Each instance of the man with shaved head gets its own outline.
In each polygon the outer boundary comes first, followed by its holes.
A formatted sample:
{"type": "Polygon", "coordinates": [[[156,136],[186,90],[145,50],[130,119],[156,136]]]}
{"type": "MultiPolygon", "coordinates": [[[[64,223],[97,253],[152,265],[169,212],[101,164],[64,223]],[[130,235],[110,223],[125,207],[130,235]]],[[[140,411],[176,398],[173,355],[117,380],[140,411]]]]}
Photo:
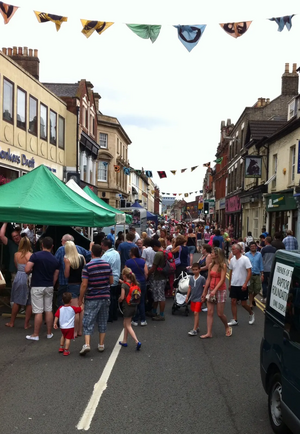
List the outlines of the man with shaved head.
{"type": "MultiPolygon", "coordinates": [[[[61,306],[63,304],[62,299],[62,295],[64,292],[68,292],[68,279],[64,275],[65,265],[64,260],[65,252],[65,248],[64,246],[67,241],[74,241],[74,237],[70,234],[66,234],[62,236],[61,242],[62,246],[58,248],[55,254],[56,259],[58,260],[60,265],[59,272],[59,284],[57,298],[57,307],[61,306]]],[[[76,250],[77,248],[78,253],[84,256],[87,264],[91,259],[91,252],[87,250],[80,246],[76,245],[76,250]]]]}

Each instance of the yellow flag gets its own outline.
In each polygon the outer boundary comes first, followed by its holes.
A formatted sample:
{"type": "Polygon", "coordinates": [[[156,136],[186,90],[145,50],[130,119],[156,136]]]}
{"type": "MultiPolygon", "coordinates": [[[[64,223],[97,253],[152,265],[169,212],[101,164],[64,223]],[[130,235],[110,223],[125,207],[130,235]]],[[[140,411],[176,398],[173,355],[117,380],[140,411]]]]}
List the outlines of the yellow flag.
{"type": "Polygon", "coordinates": [[[107,22],[95,21],[81,19],[82,26],[83,26],[82,32],[88,39],[91,35],[95,30],[99,35],[112,25],[115,23],[111,22],[107,22]]]}
{"type": "Polygon", "coordinates": [[[63,22],[67,22],[68,18],[66,17],[46,13],[35,11],[34,12],[39,22],[41,23],[50,22],[48,21],[55,23],[57,32],[60,29],[61,25],[63,22]]]}

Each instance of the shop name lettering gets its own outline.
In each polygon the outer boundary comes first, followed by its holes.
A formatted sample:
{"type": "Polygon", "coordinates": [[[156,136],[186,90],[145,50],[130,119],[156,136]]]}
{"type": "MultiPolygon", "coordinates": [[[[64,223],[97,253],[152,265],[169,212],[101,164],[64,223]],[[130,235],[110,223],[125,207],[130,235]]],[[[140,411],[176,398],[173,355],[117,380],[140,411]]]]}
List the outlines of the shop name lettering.
{"type": "Polygon", "coordinates": [[[10,153],[10,149],[7,150],[9,151],[3,151],[5,150],[0,151],[0,159],[4,159],[5,160],[13,162],[11,163],[21,164],[22,166],[26,166],[30,168],[34,168],[35,166],[35,162],[34,158],[28,159],[27,159],[25,154],[18,155],[10,153]]]}

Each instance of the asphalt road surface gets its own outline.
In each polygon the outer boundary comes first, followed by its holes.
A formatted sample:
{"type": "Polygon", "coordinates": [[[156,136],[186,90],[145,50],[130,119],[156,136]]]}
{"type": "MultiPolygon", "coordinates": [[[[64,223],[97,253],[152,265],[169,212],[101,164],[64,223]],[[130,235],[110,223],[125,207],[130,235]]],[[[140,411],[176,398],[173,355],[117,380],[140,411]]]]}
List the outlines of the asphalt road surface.
{"type": "MultiPolygon", "coordinates": [[[[226,337],[221,321],[215,316],[212,339],[203,340],[187,335],[193,324],[192,315],[186,317],[180,309],[173,317],[170,312],[173,301],[168,299],[166,311],[166,321],[157,323],[149,319],[148,326],[134,328],[142,345],[140,352],[135,351],[135,344],[130,339],[128,348],[119,348],[117,344],[122,328],[122,319],[109,324],[103,353],[97,352],[97,334],[93,335],[91,352],[84,357],[78,355],[83,342],[83,337],[71,342],[71,356],[65,357],[58,353],[60,330],[54,331],[54,338],[47,341],[45,325],[39,342],[27,341],[22,319],[17,319],[15,329],[5,328],[6,318],[0,317],[0,341],[1,403],[0,407],[1,433],[50,434],[58,433],[68,434],[87,431],[91,433],[106,433],[155,434],[159,433],[246,434],[271,434],[267,412],[267,397],[261,385],[259,367],[259,350],[263,329],[264,313],[257,306],[255,325],[249,326],[248,315],[239,305],[238,313],[239,325],[233,329],[233,337],[226,337]],[[103,392],[98,403],[99,394],[91,405],[92,410],[90,424],[85,421],[86,409],[96,384],[102,375],[106,366],[107,387],[100,382],[98,386],[103,392]],[[78,425],[83,415],[83,431],[78,430],[78,425]],[[114,365],[111,358],[112,353],[115,358],[114,365]]],[[[206,332],[206,312],[200,313],[200,333],[206,332]]],[[[229,300],[224,311],[231,318],[229,300]]]]}

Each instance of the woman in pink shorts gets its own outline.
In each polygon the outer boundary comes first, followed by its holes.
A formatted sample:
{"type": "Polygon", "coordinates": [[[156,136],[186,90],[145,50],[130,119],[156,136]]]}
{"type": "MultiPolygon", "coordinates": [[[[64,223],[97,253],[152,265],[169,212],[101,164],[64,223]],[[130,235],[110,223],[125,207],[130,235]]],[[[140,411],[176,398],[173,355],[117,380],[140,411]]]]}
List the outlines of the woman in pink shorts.
{"type": "Polygon", "coordinates": [[[201,339],[212,338],[212,329],[215,303],[217,306],[217,313],[225,328],[225,335],[228,337],[232,335],[232,328],[228,326],[228,322],[224,312],[225,303],[227,294],[226,283],[225,283],[227,267],[225,261],[225,256],[222,249],[216,247],[212,249],[211,256],[212,262],[209,267],[207,278],[201,301],[204,301],[207,297],[207,305],[208,309],[207,314],[207,334],[199,336],[201,339]]]}

